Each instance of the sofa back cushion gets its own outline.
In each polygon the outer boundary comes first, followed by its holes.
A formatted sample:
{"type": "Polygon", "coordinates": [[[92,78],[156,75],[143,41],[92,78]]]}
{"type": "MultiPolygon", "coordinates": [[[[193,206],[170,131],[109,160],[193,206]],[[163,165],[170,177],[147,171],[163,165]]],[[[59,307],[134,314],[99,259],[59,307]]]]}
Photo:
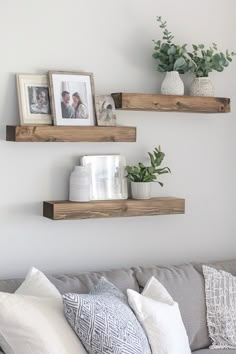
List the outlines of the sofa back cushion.
{"type": "Polygon", "coordinates": [[[222,261],[217,261],[201,263],[197,263],[193,264],[194,268],[201,274],[203,275],[203,272],[202,265],[206,265],[210,267],[214,268],[217,270],[222,270],[232,274],[232,275],[236,276],[236,260],[224,260],[222,261]]]}
{"type": "MultiPolygon", "coordinates": [[[[84,293],[88,293],[93,290],[98,281],[102,277],[104,277],[112,283],[119,289],[126,294],[126,289],[130,288],[137,291],[139,290],[139,286],[135,277],[133,269],[118,269],[120,270],[115,270],[100,272],[92,272],[75,275],[66,275],[48,276],[49,280],[55,285],[61,294],[69,292],[74,292],[82,294],[84,293]]],[[[3,292],[14,293],[21,284],[23,280],[21,279],[17,279],[13,280],[0,280],[0,291],[3,292]]]]}
{"type": "Polygon", "coordinates": [[[156,277],[164,286],[175,301],[178,302],[183,321],[189,338],[190,346],[192,351],[204,348],[209,347],[210,343],[208,335],[206,319],[206,313],[204,285],[204,280],[203,275],[198,272],[190,263],[178,266],[160,266],[156,266],[148,268],[139,267],[134,269],[140,287],[142,290],[151,276],[156,277]]]}

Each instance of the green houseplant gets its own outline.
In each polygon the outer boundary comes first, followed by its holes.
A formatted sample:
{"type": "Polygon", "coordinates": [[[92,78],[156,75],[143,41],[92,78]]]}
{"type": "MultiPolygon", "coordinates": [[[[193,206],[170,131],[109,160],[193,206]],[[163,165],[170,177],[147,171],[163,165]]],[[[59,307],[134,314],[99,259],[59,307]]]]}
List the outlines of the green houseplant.
{"type": "Polygon", "coordinates": [[[162,16],[157,16],[157,21],[163,33],[162,40],[153,40],[154,44],[154,49],[153,58],[158,61],[158,65],[157,69],[161,72],[166,72],[166,76],[162,84],[161,89],[161,93],[163,94],[184,95],[184,86],[183,82],[178,74],[183,74],[189,71],[189,57],[186,49],[187,45],[186,44],[182,45],[175,44],[173,41],[174,37],[167,27],[167,22],[162,20],[162,16]]]}
{"type": "Polygon", "coordinates": [[[131,180],[131,191],[133,199],[150,199],[151,193],[151,182],[156,182],[163,186],[163,183],[157,180],[158,176],[163,174],[170,173],[170,169],[167,167],[160,167],[164,159],[165,155],[161,150],[160,145],[157,149],[156,147],[153,152],[148,152],[150,163],[147,167],[141,162],[134,166],[126,166],[127,177],[130,182],[131,180]]]}
{"type": "Polygon", "coordinates": [[[192,83],[190,93],[194,96],[214,96],[214,88],[212,83],[209,78],[209,74],[213,71],[222,72],[225,68],[229,66],[230,62],[232,62],[233,56],[236,54],[227,50],[224,52],[218,50],[217,44],[213,43],[211,47],[207,47],[203,44],[198,45],[194,44],[192,45],[193,49],[192,52],[187,53],[191,59],[191,62],[189,66],[191,71],[195,77],[192,83]]]}

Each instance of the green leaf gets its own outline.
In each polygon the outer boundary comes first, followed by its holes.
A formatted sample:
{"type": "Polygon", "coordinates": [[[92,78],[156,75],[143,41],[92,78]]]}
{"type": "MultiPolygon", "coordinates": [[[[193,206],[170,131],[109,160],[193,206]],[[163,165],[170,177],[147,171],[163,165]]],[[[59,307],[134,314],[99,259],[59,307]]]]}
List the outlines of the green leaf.
{"type": "Polygon", "coordinates": [[[153,166],[155,166],[155,161],[154,157],[152,153],[148,152],[149,157],[150,157],[152,167],[153,166]]]}
{"type": "Polygon", "coordinates": [[[167,51],[168,55],[175,55],[177,50],[175,46],[173,45],[168,49],[168,53],[167,51]]]}
{"type": "Polygon", "coordinates": [[[178,71],[185,68],[187,64],[186,63],[185,59],[182,57],[181,57],[177,59],[174,65],[174,70],[177,71],[178,71]]]}
{"type": "Polygon", "coordinates": [[[170,47],[170,45],[166,43],[163,43],[161,46],[161,51],[165,53],[167,53],[170,47]]]}
{"type": "Polygon", "coordinates": [[[159,64],[158,69],[160,72],[166,72],[167,70],[160,65],[159,64]]]}
{"type": "Polygon", "coordinates": [[[141,163],[138,164],[141,169],[145,168],[145,166],[141,163]]]}
{"type": "Polygon", "coordinates": [[[156,52],[152,54],[152,56],[154,59],[158,59],[159,58],[159,54],[160,53],[156,52]]]}

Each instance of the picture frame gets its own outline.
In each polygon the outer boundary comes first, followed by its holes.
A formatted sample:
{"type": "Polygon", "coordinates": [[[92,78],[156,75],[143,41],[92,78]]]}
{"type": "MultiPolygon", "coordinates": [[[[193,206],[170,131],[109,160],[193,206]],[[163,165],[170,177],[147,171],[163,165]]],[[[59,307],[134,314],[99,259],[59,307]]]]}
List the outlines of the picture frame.
{"type": "Polygon", "coordinates": [[[16,80],[20,120],[21,125],[52,125],[52,119],[50,102],[49,93],[49,87],[48,76],[45,74],[22,74],[18,73],[20,74],[16,74],[16,80]]]}
{"type": "Polygon", "coordinates": [[[116,126],[116,115],[115,104],[113,99],[111,95],[96,95],[95,98],[96,113],[97,121],[97,125],[100,126],[116,126]]]}
{"type": "Polygon", "coordinates": [[[80,158],[80,162],[81,166],[87,166],[90,170],[91,175],[91,179],[90,200],[111,200],[128,199],[128,187],[125,169],[126,165],[126,160],[124,156],[120,155],[85,155],[80,158]]]}
{"type": "Polygon", "coordinates": [[[94,98],[95,94],[93,74],[86,72],[54,71],[49,71],[49,83],[52,113],[54,125],[69,126],[93,126],[96,124],[95,109],[95,100],[94,98]]]}

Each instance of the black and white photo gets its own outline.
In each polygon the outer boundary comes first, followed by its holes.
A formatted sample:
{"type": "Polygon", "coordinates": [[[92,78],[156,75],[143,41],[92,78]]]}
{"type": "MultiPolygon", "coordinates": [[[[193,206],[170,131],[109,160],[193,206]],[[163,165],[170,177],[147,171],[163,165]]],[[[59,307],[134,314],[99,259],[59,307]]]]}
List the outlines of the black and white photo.
{"type": "Polygon", "coordinates": [[[49,94],[49,90],[48,87],[29,86],[28,89],[28,93],[30,109],[30,113],[33,114],[50,114],[49,94]]]}
{"type": "Polygon", "coordinates": [[[49,90],[48,79],[47,75],[27,74],[17,74],[17,86],[19,107],[20,115],[21,125],[31,125],[52,124],[51,107],[50,109],[49,90]]]}

